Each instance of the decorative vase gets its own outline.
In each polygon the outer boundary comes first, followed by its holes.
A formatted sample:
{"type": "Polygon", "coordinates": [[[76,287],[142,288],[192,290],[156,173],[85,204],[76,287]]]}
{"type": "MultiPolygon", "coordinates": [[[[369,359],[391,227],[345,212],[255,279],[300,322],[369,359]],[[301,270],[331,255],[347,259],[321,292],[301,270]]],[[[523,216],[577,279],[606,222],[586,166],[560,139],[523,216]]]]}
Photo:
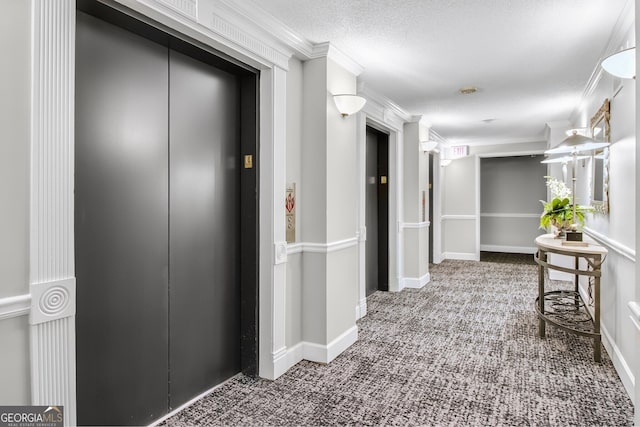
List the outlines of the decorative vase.
{"type": "Polygon", "coordinates": [[[558,221],[554,219],[551,222],[555,230],[554,232],[555,238],[562,239],[566,238],[566,231],[571,230],[571,224],[568,223],[568,221],[558,221]]]}

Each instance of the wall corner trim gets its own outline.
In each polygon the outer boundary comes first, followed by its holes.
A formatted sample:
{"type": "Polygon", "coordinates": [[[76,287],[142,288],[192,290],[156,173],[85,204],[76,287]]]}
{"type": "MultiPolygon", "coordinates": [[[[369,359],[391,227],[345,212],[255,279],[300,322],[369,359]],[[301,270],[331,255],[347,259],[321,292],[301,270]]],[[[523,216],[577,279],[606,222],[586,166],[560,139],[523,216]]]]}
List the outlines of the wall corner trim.
{"type": "Polygon", "coordinates": [[[428,283],[430,282],[430,274],[428,271],[426,274],[419,278],[404,278],[403,283],[403,288],[421,289],[422,288],[428,283]]]}
{"type": "Polygon", "coordinates": [[[25,315],[29,314],[31,307],[31,294],[23,294],[25,295],[20,295],[9,297],[0,298],[0,320],[2,320],[25,315]]]}

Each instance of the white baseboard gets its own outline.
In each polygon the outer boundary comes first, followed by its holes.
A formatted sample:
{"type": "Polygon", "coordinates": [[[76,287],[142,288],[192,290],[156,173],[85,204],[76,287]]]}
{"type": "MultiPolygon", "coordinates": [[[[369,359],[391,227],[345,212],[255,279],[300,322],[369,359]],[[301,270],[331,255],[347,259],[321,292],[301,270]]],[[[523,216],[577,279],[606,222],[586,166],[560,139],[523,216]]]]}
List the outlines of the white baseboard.
{"type": "Polygon", "coordinates": [[[303,360],[307,360],[319,363],[327,364],[358,340],[358,329],[356,325],[348,330],[330,343],[325,346],[318,344],[303,341],[275,355],[273,359],[274,369],[274,378],[266,378],[272,380],[276,379],[298,363],[303,360]]]}
{"type": "Polygon", "coordinates": [[[323,345],[307,342],[303,342],[303,359],[319,363],[329,363],[350,346],[357,341],[358,335],[358,330],[357,326],[354,326],[342,334],[327,345],[323,345]]]}
{"type": "Polygon", "coordinates": [[[620,378],[627,393],[632,401],[634,400],[635,378],[630,368],[616,344],[606,328],[601,322],[601,327],[602,345],[607,351],[620,378]]]}
{"type": "Polygon", "coordinates": [[[493,245],[481,245],[480,248],[481,251],[496,252],[510,253],[533,254],[537,252],[537,247],[519,246],[493,245]]]}
{"type": "Polygon", "coordinates": [[[442,259],[460,260],[479,261],[479,257],[477,254],[473,253],[466,253],[448,252],[444,252],[442,255],[442,259]]]}
{"type": "Polygon", "coordinates": [[[430,274],[428,271],[426,274],[419,278],[404,278],[403,281],[403,288],[407,288],[420,289],[426,285],[430,280],[430,274]]]}
{"type": "MultiPolygon", "coordinates": [[[[600,325],[602,345],[607,352],[620,378],[627,393],[632,401],[634,400],[635,378],[633,373],[614,340],[602,322],[600,325]]],[[[589,297],[586,290],[580,285],[579,291],[583,301],[589,301],[589,297]]],[[[593,308],[587,306],[590,314],[593,319],[594,313],[593,308]]]]}

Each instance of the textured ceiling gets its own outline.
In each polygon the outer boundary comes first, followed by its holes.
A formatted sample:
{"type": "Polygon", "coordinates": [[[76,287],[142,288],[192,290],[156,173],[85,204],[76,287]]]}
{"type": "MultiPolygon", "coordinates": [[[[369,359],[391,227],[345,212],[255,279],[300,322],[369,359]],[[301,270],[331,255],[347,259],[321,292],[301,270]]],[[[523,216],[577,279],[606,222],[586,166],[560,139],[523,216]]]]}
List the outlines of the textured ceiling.
{"type": "Polygon", "coordinates": [[[578,102],[594,68],[603,54],[615,24],[628,0],[322,0],[247,0],[271,15],[304,38],[315,43],[328,41],[366,68],[360,78],[366,86],[390,99],[410,113],[424,116],[438,133],[452,143],[513,142],[544,140],[545,122],[568,119],[578,102]],[[462,96],[457,89],[470,85],[478,87],[478,92],[462,96]]]}

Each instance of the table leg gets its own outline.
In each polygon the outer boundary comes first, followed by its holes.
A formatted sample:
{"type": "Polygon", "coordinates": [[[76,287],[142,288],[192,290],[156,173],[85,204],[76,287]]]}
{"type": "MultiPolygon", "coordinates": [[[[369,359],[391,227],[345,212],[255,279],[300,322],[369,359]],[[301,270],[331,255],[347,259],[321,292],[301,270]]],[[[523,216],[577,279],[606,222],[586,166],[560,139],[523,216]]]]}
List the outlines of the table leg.
{"type": "MultiPolygon", "coordinates": [[[[579,274],[575,273],[574,280],[574,289],[575,293],[574,300],[575,310],[579,310],[580,305],[579,286],[579,274]]],[[[580,264],[578,256],[575,256],[575,262],[574,267],[576,272],[578,272],[580,264]]]]}
{"type": "MultiPolygon", "coordinates": [[[[544,266],[539,264],[538,281],[538,298],[539,310],[542,315],[545,311],[544,290],[545,279],[544,274],[544,266]]],[[[539,317],[539,337],[544,338],[545,336],[545,320],[539,317]]],[[[546,252],[539,248],[539,257],[540,261],[546,262],[547,258],[546,252]]]]}
{"type": "Polygon", "coordinates": [[[600,277],[596,275],[594,282],[594,294],[595,292],[594,299],[594,330],[595,334],[597,334],[594,338],[594,362],[601,362],[601,346],[600,323],[600,277]]]}

